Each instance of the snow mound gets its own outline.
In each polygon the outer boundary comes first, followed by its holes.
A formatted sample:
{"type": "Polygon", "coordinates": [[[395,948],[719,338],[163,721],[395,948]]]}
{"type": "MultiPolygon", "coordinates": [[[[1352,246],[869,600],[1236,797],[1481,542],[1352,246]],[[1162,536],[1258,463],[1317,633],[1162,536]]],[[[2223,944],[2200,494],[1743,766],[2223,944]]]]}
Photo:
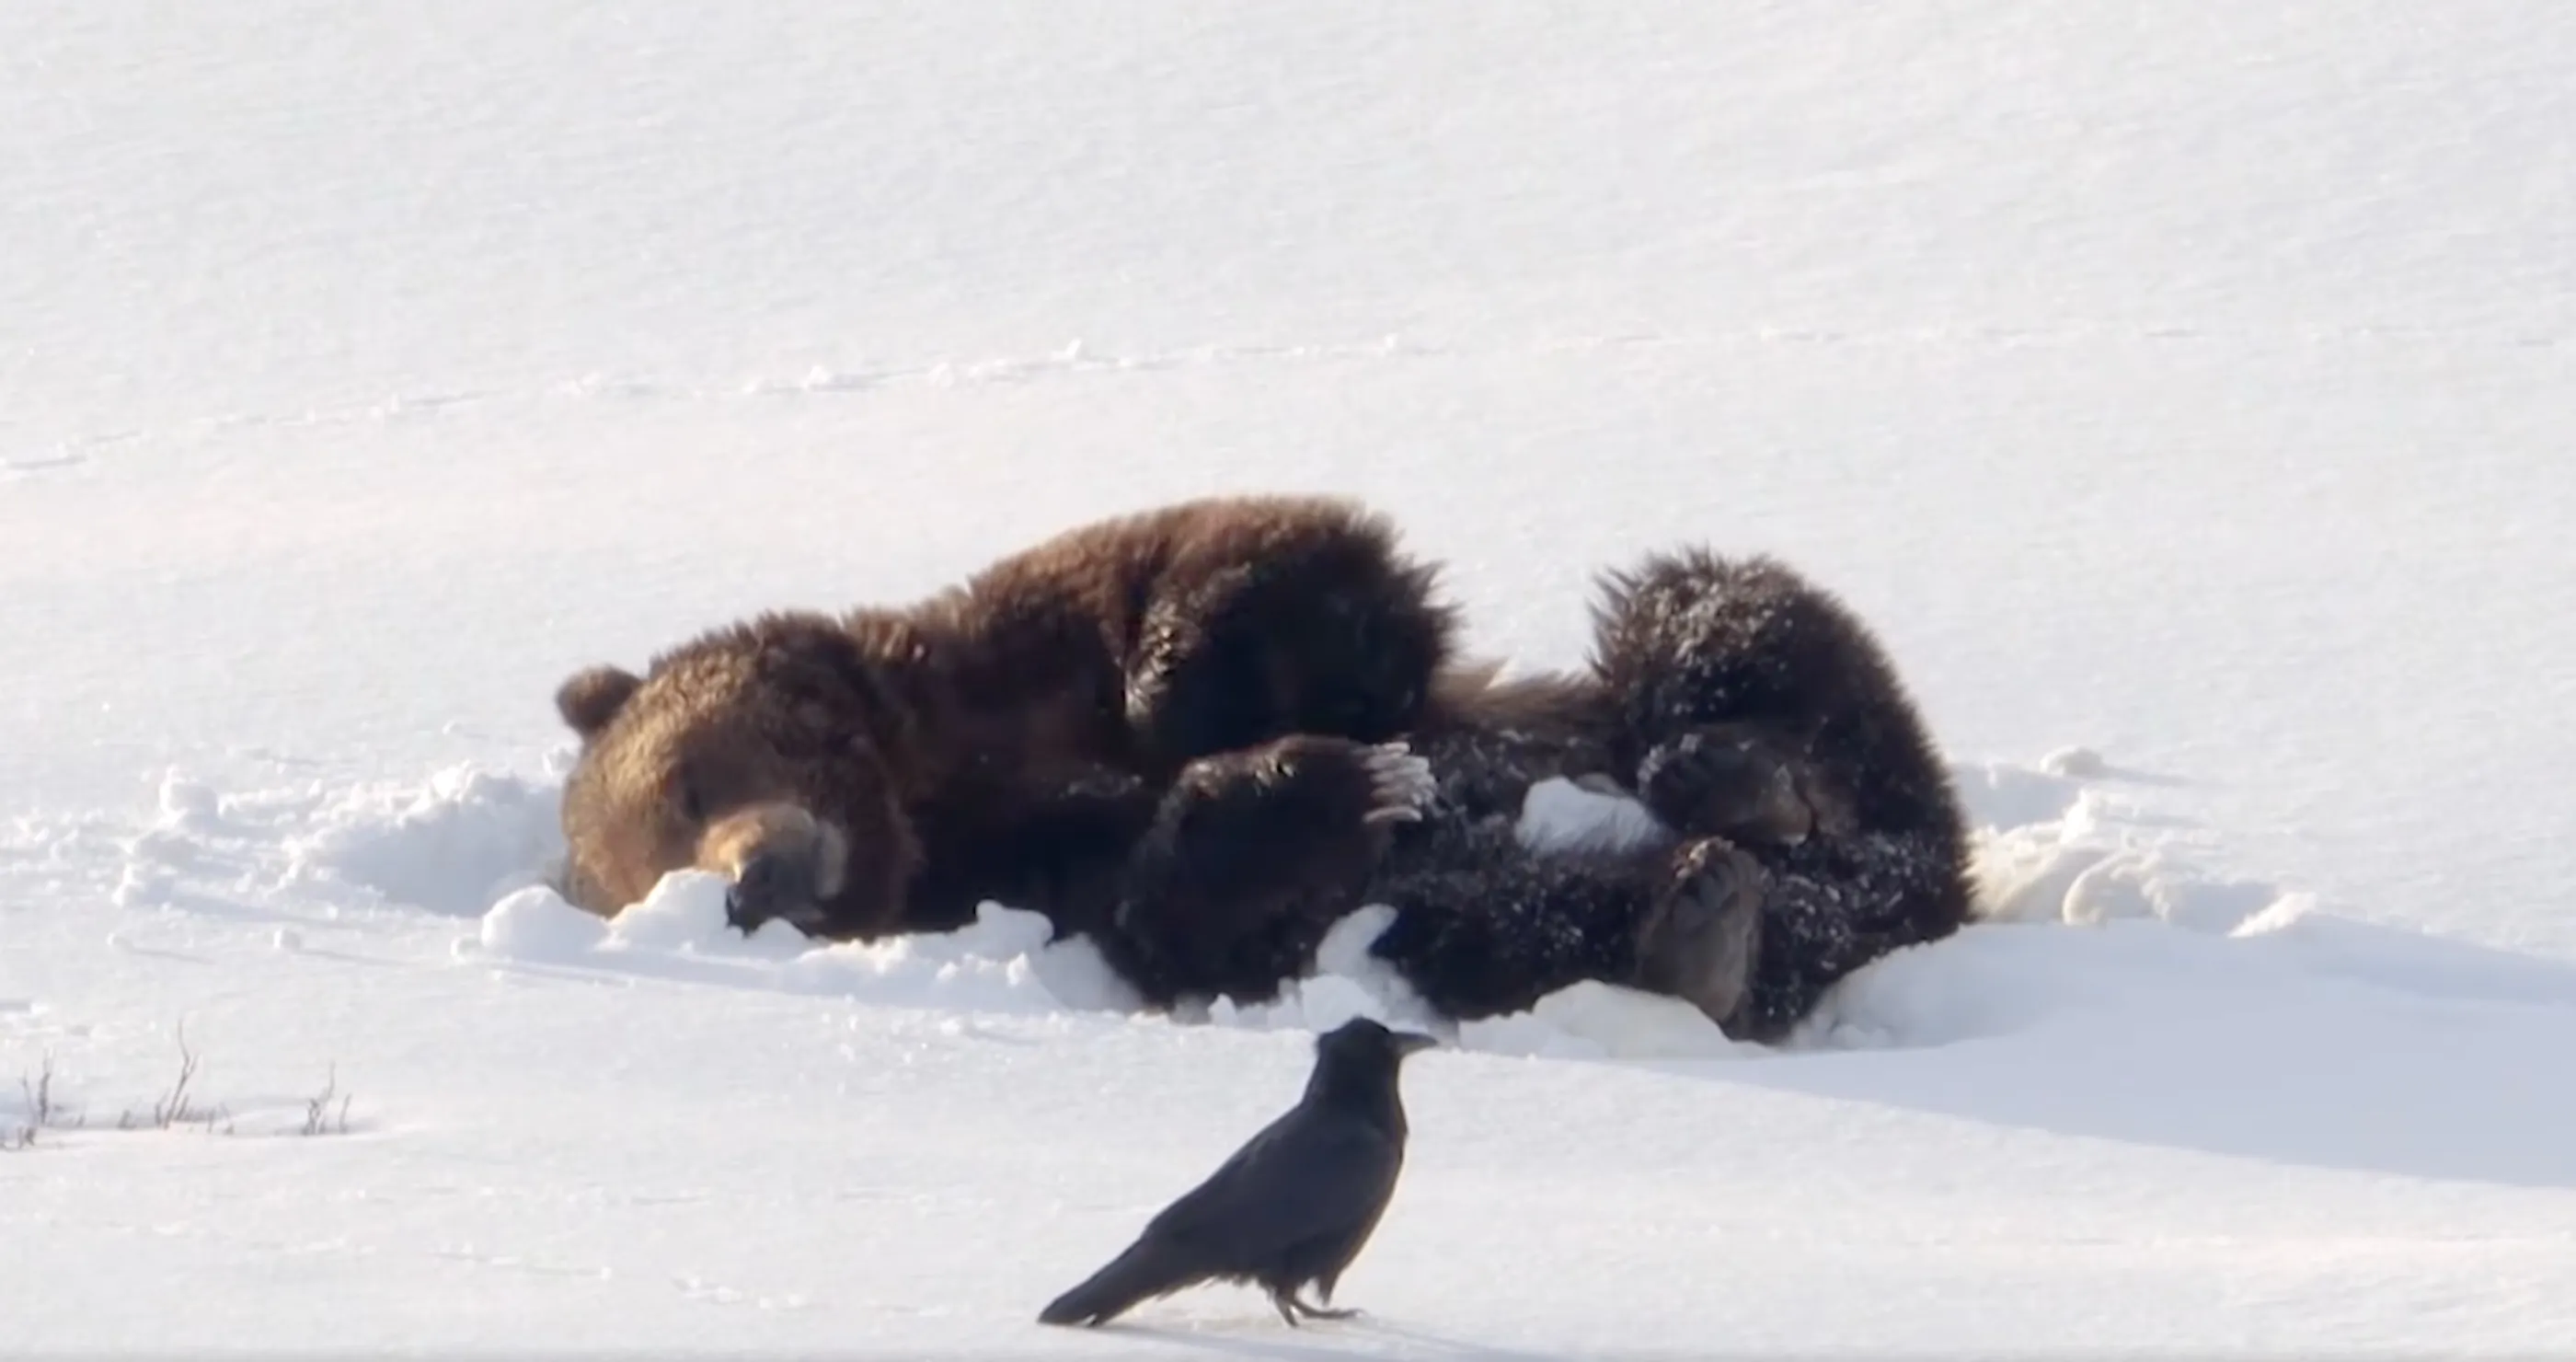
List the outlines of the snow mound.
{"type": "Polygon", "coordinates": [[[2207,851],[2184,835],[2190,825],[2121,792],[2127,778],[2091,749],[2071,748],[2050,754],[2039,769],[1989,763],[1953,765],[1953,775],[1972,826],[1972,868],[1977,914],[1984,921],[2085,925],[2144,917],[2190,930],[2224,933],[2284,902],[2285,894],[2275,886],[2214,873],[2198,858],[2207,851]]]}
{"type": "Polygon", "coordinates": [[[1731,1040],[1694,1007],[1676,999],[1586,981],[1545,996],[1526,1012],[1467,1023],[1460,1027],[1461,1048],[1522,1057],[1585,1059],[1706,1059],[1742,1057],[1761,1053],[1760,1048],[1731,1040]]]}
{"type": "Polygon", "coordinates": [[[207,870],[219,860],[212,850],[237,834],[237,825],[226,817],[220,796],[210,786],[167,772],[157,790],[155,815],[147,827],[125,843],[122,871],[109,899],[120,909],[170,904],[181,881],[193,873],[207,870]]]}
{"type": "Polygon", "coordinates": [[[2066,821],[2086,799],[2086,782],[2079,778],[2015,764],[1988,762],[1953,762],[1951,777],[1970,823],[1988,830],[2054,825],[2066,821]]]}
{"type": "Polygon", "coordinates": [[[436,772],[423,786],[378,786],[346,792],[309,812],[309,828],[289,839],[290,873],[299,877],[355,887],[387,901],[459,917],[479,913],[497,897],[549,878],[562,849],[559,821],[560,779],[533,780],[465,765],[436,772]]]}
{"type": "Polygon", "coordinates": [[[682,870],[665,875],[643,900],[628,906],[609,921],[607,944],[619,949],[689,953],[772,956],[802,938],[783,923],[770,923],[748,938],[729,929],[726,919],[727,884],[721,875],[695,870],[682,870]]]}
{"type": "MultiPolygon", "coordinates": [[[[666,876],[644,899],[606,920],[568,904],[558,893],[560,764],[538,779],[458,766],[411,784],[224,794],[175,776],[163,784],[150,825],[128,839],[114,901],[129,907],[193,908],[301,922],[355,905],[478,917],[475,933],[454,943],[457,959],[543,973],[569,971],[828,998],[897,1010],[989,1014],[1134,1013],[1140,1002],[1086,940],[1054,940],[1042,915],[990,902],[962,929],[866,943],[819,944],[778,923],[747,938],[725,924],[723,881],[693,870],[666,876]]],[[[1953,768],[1973,827],[1979,923],[1953,940],[1896,954],[1845,980],[1787,1048],[1914,1049],[1961,1044],[2095,1015],[2151,1016],[2220,978],[2237,979],[2247,1000],[2329,979],[2420,996],[2576,1003],[2576,978],[2556,967],[2330,916],[2299,894],[2211,870],[2183,821],[2150,805],[2158,781],[2126,775],[2091,749],[2066,749],[2038,765],[1959,763],[1953,768]]],[[[1436,1016],[1367,947],[1393,918],[1385,905],[1355,911],[1326,936],[1314,971],[1258,1006],[1220,1000],[1176,1009],[1168,1025],[1320,1031],[1358,1014],[1435,1033],[1461,1048],[1510,1056],[1664,1061],[1731,1060],[1770,1052],[1734,1043],[1687,1004],[1595,983],[1561,990],[1521,1013],[1456,1025],[1436,1016]]],[[[1533,788],[1519,830],[1531,845],[1631,839],[1652,827],[1634,801],[1556,779],[1533,788]]],[[[304,937],[282,926],[271,937],[280,951],[301,951],[304,937]]]]}
{"type": "Polygon", "coordinates": [[[855,999],[873,1004],[990,1013],[1048,1013],[1064,1009],[1129,1010],[1135,1004],[1087,942],[1051,942],[1052,926],[1042,915],[986,903],[975,923],[951,932],[805,950],[781,969],[781,985],[793,991],[855,999]]]}
{"type": "Polygon", "coordinates": [[[536,963],[572,963],[601,945],[609,934],[607,922],[570,904],[548,886],[530,886],[506,895],[481,918],[477,942],[482,952],[497,959],[536,963]]]}
{"type": "Polygon", "coordinates": [[[1306,978],[1289,981],[1272,1001],[1244,1006],[1222,998],[1184,1012],[1183,1019],[1239,1029],[1326,1031],[1362,1015],[1393,1027],[1446,1035],[1453,1029],[1418,999],[1397,973],[1368,953],[1368,945],[1393,922],[1393,909],[1374,903],[1359,908],[1334,925],[1318,945],[1315,970],[1306,978]]]}
{"type": "Polygon", "coordinates": [[[2102,754],[2089,747],[2072,746],[2056,749],[2043,757],[2039,768],[2048,774],[2067,777],[2096,777],[2108,774],[2110,769],[2102,754]]]}
{"type": "MultiPolygon", "coordinates": [[[[1086,940],[1051,940],[1053,926],[1039,913],[986,902],[968,927],[866,943],[814,944],[783,923],[771,923],[747,939],[725,923],[721,877],[682,870],[665,876],[646,897],[605,921],[572,906],[551,888],[536,884],[507,892],[484,914],[477,937],[459,944],[458,954],[521,965],[592,970],[835,998],[870,1006],[968,1013],[1038,1015],[1067,1011],[1134,1012],[1141,1002],[1086,940]]],[[[1172,1023],[1260,1031],[1323,1031],[1358,1015],[1439,1035],[1464,1048],[1511,1055],[1628,1058],[1727,1055],[1740,1050],[1693,1008],[1617,987],[1581,986],[1550,996],[1527,1013],[1458,1026],[1432,1013],[1393,970],[1369,954],[1368,945],[1393,920],[1392,908],[1368,904],[1340,921],[1319,946],[1316,969],[1264,1004],[1240,1004],[1221,998],[1175,1008],[1172,1023]]],[[[1651,827],[1634,803],[1556,780],[1535,787],[1523,817],[1522,836],[1536,844],[1634,836],[1651,827]]],[[[406,844],[389,833],[361,845],[406,844]]]]}
{"type": "Polygon", "coordinates": [[[644,899],[606,920],[571,905],[549,886],[531,886],[505,896],[483,915],[477,937],[459,943],[458,956],[521,965],[579,968],[843,999],[878,1006],[1031,1014],[1064,1010],[1134,1010],[1136,1000],[1086,941],[1051,941],[1052,925],[1040,914],[987,903],[975,923],[948,933],[924,934],[868,943],[816,944],[785,923],[768,923],[747,938],[726,923],[722,877],[691,870],[667,874],[644,899]]]}

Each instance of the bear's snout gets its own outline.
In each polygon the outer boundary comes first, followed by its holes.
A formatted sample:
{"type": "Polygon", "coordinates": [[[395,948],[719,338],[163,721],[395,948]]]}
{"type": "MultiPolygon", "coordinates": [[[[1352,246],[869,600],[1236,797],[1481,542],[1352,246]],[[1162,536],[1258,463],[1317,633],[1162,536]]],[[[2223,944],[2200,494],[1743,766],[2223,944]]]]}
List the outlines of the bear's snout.
{"type": "Polygon", "coordinates": [[[700,865],[728,876],[727,917],[729,925],[748,934],[770,920],[783,920],[809,933],[824,923],[824,904],[840,892],[846,874],[847,840],[837,829],[802,807],[780,803],[742,811],[711,826],[701,844],[700,865]]]}
{"type": "Polygon", "coordinates": [[[736,929],[751,932],[770,919],[782,919],[804,929],[820,914],[810,857],[761,849],[741,862],[727,895],[727,920],[736,929]]]}

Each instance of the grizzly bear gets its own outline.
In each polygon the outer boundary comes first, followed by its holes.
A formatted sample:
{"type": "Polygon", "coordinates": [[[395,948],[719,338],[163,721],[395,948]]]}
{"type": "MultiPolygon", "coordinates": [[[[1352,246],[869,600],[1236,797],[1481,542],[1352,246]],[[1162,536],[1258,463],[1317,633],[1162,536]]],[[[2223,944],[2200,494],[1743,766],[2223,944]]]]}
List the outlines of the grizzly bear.
{"type": "MultiPolygon", "coordinates": [[[[1553,990],[1587,979],[1623,984],[1691,1001],[1733,1038],[1769,1042],[1785,1037],[1837,981],[1891,951],[1948,937],[1970,916],[1967,827],[1948,773],[1883,650],[1844,604],[1771,557],[1728,559],[1697,549],[1651,554],[1631,570],[1603,574],[1588,666],[1572,675],[1522,683],[1555,690],[1551,724],[1493,731],[1454,726],[1420,745],[1442,789],[1428,815],[1345,862],[1352,901],[1392,906],[1395,918],[1371,945],[1431,1006],[1458,1019],[1518,1012],[1553,990]],[[1552,774],[1633,796],[1657,830],[1641,842],[1540,850],[1524,846],[1514,825],[1529,781],[1552,774]]],[[[1369,756],[1341,751],[1309,762],[1318,785],[1342,785],[1331,764],[1367,766],[1369,756]]]]}
{"type": "Polygon", "coordinates": [[[1966,917],[1965,836],[1953,792],[1891,667],[1850,612],[1776,561],[1665,553],[1605,578],[1591,659],[1577,672],[1504,681],[1456,658],[1456,612],[1432,597],[1433,570],[1398,553],[1386,521],[1335,499],[1253,497],[1194,502],[1081,528],[997,563],[956,590],[906,610],[772,616],[711,632],[655,659],[646,677],[592,667],[563,684],[557,707],[584,743],[564,796],[570,897],[603,914],[641,897],[665,870],[699,865],[731,878],[730,918],[745,931],[775,917],[830,940],[953,928],[986,899],[1046,913],[1060,935],[1085,934],[1151,1005],[1216,994],[1257,1002],[1306,970],[1326,930],[1359,905],[1386,903],[1396,916],[1371,946],[1431,1005],[1457,1020],[1514,1011],[1585,978],[1685,998],[1737,1038],[1778,1039],[1840,978],[1894,948],[1947,935],[1966,917]],[[1634,795],[1660,826],[1645,842],[1539,851],[1513,829],[1528,788],[1556,775],[1634,795]]]}
{"type": "Polygon", "coordinates": [[[1130,979],[1167,982],[1231,948],[1243,997],[1259,998],[1299,968],[1335,920],[1360,904],[1386,904],[1395,916],[1369,947],[1435,1009],[1456,1020],[1518,1012],[1557,988],[1592,979],[1689,1000],[1734,1039],[1781,1040],[1837,981],[1890,951],[1947,937],[1970,915],[1967,830],[1949,777],[1885,654],[1847,607],[1776,560],[1689,550],[1648,555],[1634,570],[1604,574],[1587,666],[1476,691],[1453,670],[1440,688],[1448,698],[1410,742],[1434,782],[1422,814],[1372,836],[1386,799],[1368,780],[1387,763],[1385,750],[1314,734],[1186,766],[1136,857],[1103,949],[1130,979]],[[1528,788],[1551,776],[1633,797],[1653,817],[1647,838],[1540,849],[1524,844],[1516,825],[1528,788]],[[1223,949],[1206,938],[1219,929],[1236,934],[1223,949]]]}
{"type": "Polygon", "coordinates": [[[641,898],[666,871],[696,866],[732,880],[730,915],[746,931],[774,918],[830,939],[946,929],[972,920],[979,901],[1057,905],[1075,928],[1151,815],[1152,797],[1187,760],[1302,732],[1382,744],[1423,723],[1455,622],[1432,598],[1432,570],[1401,555],[1385,519],[1333,498],[1256,497],[1195,500],[1080,527],[996,562],[957,586],[907,608],[775,613],[712,630],[655,658],[643,677],[610,665],[582,669],[557,688],[556,710],[583,743],[563,796],[567,897],[602,914],[641,898]]]}

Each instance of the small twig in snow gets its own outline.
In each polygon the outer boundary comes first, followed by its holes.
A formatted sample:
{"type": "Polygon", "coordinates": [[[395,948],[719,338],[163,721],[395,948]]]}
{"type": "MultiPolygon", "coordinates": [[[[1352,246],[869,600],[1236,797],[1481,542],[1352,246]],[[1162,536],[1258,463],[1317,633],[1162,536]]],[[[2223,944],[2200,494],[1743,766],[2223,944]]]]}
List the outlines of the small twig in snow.
{"type": "Polygon", "coordinates": [[[350,1095],[338,1093],[336,1087],[336,1064],[328,1072],[324,1088],[307,1102],[307,1114],[301,1130],[302,1135],[313,1136],[328,1133],[346,1133],[350,1095]],[[335,1126],[331,1104],[335,1094],[339,1099],[335,1126]]]}

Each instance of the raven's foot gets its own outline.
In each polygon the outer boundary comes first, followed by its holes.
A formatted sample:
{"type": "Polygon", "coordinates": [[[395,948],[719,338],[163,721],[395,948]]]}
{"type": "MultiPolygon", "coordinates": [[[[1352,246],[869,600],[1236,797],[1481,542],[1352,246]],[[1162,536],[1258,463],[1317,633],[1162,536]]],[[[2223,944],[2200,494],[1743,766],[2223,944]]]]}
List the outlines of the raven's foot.
{"type": "Polygon", "coordinates": [[[1638,797],[1663,823],[1686,835],[1717,835],[1754,843],[1794,845],[1839,821],[1798,780],[1798,758],[1777,739],[1747,725],[1725,724],[1697,728],[1650,750],[1637,768],[1638,797]]]}
{"type": "Polygon", "coordinates": [[[1331,1308],[1308,1304],[1291,1292],[1273,1292],[1269,1294],[1274,1307],[1291,1328],[1299,1327],[1299,1315],[1310,1319],[1341,1320],[1357,1317],[1364,1312],[1355,1307],[1331,1308]]]}
{"type": "Polygon", "coordinates": [[[1636,937],[1636,983],[1640,988],[1689,1001],[1732,1037],[1741,1030],[1759,949],[1762,907],[1770,885],[1769,873],[1743,849],[1711,836],[1684,845],[1673,853],[1669,879],[1647,910],[1636,937]]]}

